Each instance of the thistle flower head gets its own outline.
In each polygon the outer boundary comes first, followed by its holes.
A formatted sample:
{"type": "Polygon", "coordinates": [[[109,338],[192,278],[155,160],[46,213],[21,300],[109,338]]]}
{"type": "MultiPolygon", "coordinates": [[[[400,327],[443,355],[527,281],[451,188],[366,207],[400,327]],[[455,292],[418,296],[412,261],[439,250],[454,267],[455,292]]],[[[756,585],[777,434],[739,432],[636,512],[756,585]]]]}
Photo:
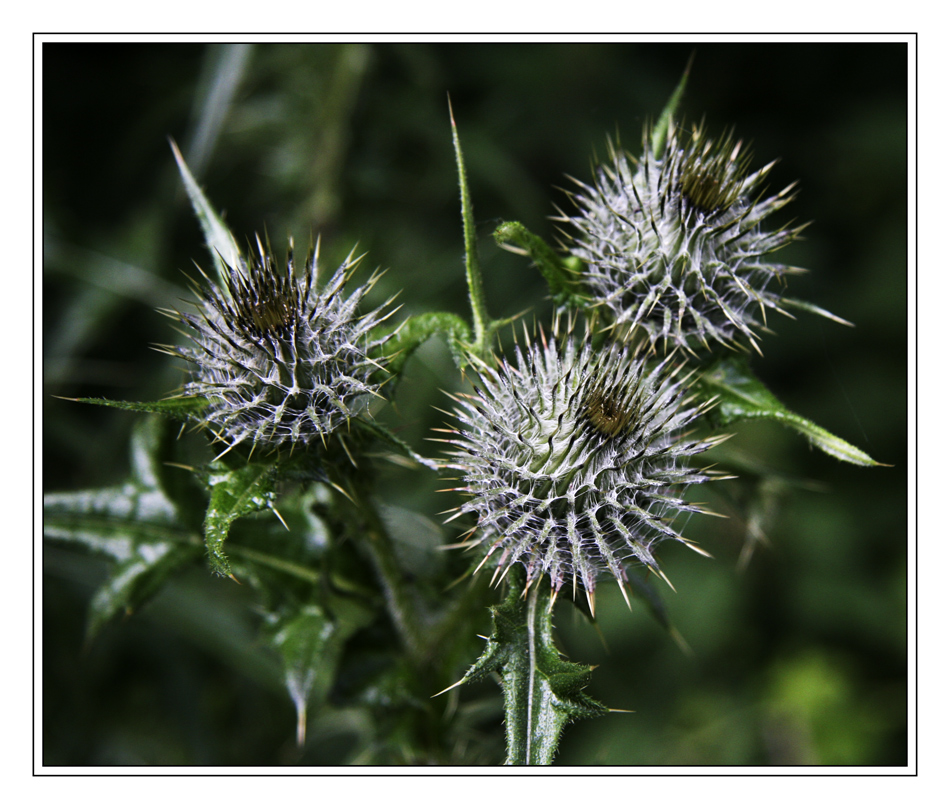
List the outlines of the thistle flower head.
{"type": "Polygon", "coordinates": [[[749,174],[750,154],[728,135],[711,142],[700,127],[687,134],[671,129],[662,153],[656,156],[645,136],[642,155],[637,161],[610,144],[608,162],[597,169],[594,186],[583,185],[575,198],[580,214],[563,218],[578,230],[570,252],[586,264],[580,279],[593,303],[606,308],[609,320],[630,329],[640,328],[650,343],[690,349],[715,343],[733,347],[748,343],[757,349],[756,330],[765,327],[767,309],[781,310],[781,296],[768,288],[772,282],[797,269],[768,261],[767,256],[795,239],[802,228],[765,229],[763,220],[792,200],[791,186],[768,198],[759,189],[774,163],[749,174]]]}
{"type": "Polygon", "coordinates": [[[169,352],[192,363],[191,378],[185,385],[185,394],[205,396],[210,401],[203,420],[221,439],[232,446],[248,439],[254,446],[275,447],[289,443],[308,443],[326,436],[364,408],[381,387],[380,364],[370,356],[386,339],[371,337],[370,332],[386,318],[385,306],[363,316],[357,313],[358,304],[376,278],[346,296],[342,290],[358,260],[351,255],[322,287],[318,283],[318,250],[311,250],[301,277],[296,276],[292,242],[282,268],[258,238],[257,251],[248,263],[241,259],[222,283],[194,284],[198,314],[167,312],[189,327],[194,346],[172,348],[169,352]]]}
{"type": "Polygon", "coordinates": [[[601,573],[609,573],[622,585],[626,578],[626,564],[639,562],[660,573],[652,548],[666,537],[690,544],[670,524],[679,513],[703,510],[682,498],[687,485],[711,480],[711,474],[687,467],[686,459],[713,446],[720,439],[690,440],[683,431],[705,408],[685,396],[684,380],[669,368],[669,359],[649,369],[641,352],[622,344],[595,351],[589,340],[546,340],[516,350],[514,361],[482,373],[475,395],[457,398],[461,428],[451,441],[457,448],[448,466],[463,472],[461,491],[470,497],[457,511],[477,515],[477,524],[467,545],[483,547],[500,570],[521,563],[526,569],[529,584],[547,573],[554,592],[570,581],[576,590],[578,579],[590,598],[601,573]]]}

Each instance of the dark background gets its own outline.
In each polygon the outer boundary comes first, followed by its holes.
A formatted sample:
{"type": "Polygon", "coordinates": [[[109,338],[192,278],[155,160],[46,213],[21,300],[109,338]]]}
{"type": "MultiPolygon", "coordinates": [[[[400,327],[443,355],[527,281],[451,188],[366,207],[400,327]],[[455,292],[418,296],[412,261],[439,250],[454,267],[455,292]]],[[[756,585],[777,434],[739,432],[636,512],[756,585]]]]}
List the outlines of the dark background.
{"type": "MultiPolygon", "coordinates": [[[[181,190],[167,138],[176,138],[203,187],[240,239],[266,228],[276,246],[292,233],[300,245],[321,233],[326,266],[335,265],[358,241],[365,269],[390,268],[372,295],[375,303],[400,289],[404,315],[440,308],[466,314],[459,204],[446,98],[450,94],[467,162],[490,312],[498,318],[533,306],[542,322],[550,309],[541,280],[524,260],[497,249],[489,235],[501,220],[516,219],[552,240],[554,206],[566,207],[566,174],[586,181],[609,133],[634,150],[644,125],[661,110],[691,56],[694,62],[681,112],[686,123],[704,120],[713,135],[730,127],[753,147],[755,167],[780,157],[769,183],[773,191],[800,180],[800,196],[779,215],[814,223],[778,259],[812,271],[790,281],[790,291],[857,324],[853,330],[809,315],[773,319],[753,368],[786,405],[892,466],[864,470],[813,452],[799,435],[772,425],[742,425],[731,445],[755,456],[785,478],[768,538],[743,571],[737,568],[744,532],[739,488],[708,492],[710,504],[733,520],[696,519],[688,533],[716,557],[710,561],[673,546],[660,555],[677,592],[666,594],[673,620],[693,651],[687,657],[636,604],[630,613],[611,587],[598,597],[599,633],[559,605],[560,642],[572,659],[598,665],[589,693],[621,712],[573,726],[564,734],[558,764],[731,765],[783,764],[906,765],[907,333],[907,48],[904,44],[490,44],[258,45],[243,51],[219,45],[45,44],[43,52],[44,338],[44,489],[51,491],[108,485],[123,479],[132,415],[55,400],[52,395],[154,400],[181,384],[181,370],[148,345],[176,340],[170,324],[154,308],[177,305],[191,260],[208,265],[200,233],[181,190]],[[229,59],[238,80],[231,102],[215,79],[229,59]]],[[[107,628],[90,648],[83,649],[84,608],[105,570],[94,560],[49,547],[44,553],[44,765],[277,764],[293,760],[293,711],[256,639],[254,607],[233,585],[197,568],[135,616],[107,628]]],[[[443,343],[433,339],[411,363],[389,419],[421,451],[455,372],[443,343]]],[[[355,718],[328,710],[302,763],[340,763],[355,718]]],[[[432,515],[455,504],[431,492],[431,478],[392,475],[388,498],[432,515]]]]}

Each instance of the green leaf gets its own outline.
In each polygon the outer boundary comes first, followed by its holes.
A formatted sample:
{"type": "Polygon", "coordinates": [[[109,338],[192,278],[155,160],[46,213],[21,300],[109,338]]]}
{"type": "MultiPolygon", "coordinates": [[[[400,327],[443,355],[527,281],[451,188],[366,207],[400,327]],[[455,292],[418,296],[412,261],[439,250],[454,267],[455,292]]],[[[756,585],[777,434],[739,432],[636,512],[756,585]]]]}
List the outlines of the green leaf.
{"type": "Polygon", "coordinates": [[[115,566],[106,581],[95,593],[90,603],[86,632],[87,642],[91,641],[111,618],[122,612],[131,613],[155,594],[172,574],[200,555],[200,547],[196,545],[183,545],[166,542],[144,542],[136,545],[131,557],[115,566]]]}
{"type": "Polygon", "coordinates": [[[73,398],[59,397],[70,401],[93,404],[142,413],[151,413],[173,418],[186,419],[195,415],[208,405],[208,401],[205,397],[197,396],[179,396],[151,402],[130,402],[98,398],[73,398]]]}
{"type": "Polygon", "coordinates": [[[265,510],[272,509],[277,494],[275,490],[277,462],[267,463],[250,463],[238,469],[230,469],[222,461],[215,461],[205,471],[206,484],[211,492],[204,523],[205,541],[211,566],[215,573],[225,576],[231,576],[231,569],[223,548],[233,520],[265,510]]]}
{"type": "Polygon", "coordinates": [[[671,129],[674,125],[674,118],[684,93],[693,58],[691,55],[680,81],[663,110],[652,132],[651,145],[654,156],[659,157],[662,153],[671,129]]]}
{"type": "Polygon", "coordinates": [[[607,713],[607,708],[582,692],[590,681],[591,667],[566,661],[553,644],[552,631],[551,596],[536,586],[524,597],[525,572],[521,566],[515,566],[509,579],[510,591],[502,605],[492,608],[493,633],[483,654],[469,670],[459,684],[475,681],[493,672],[500,674],[505,705],[508,757],[505,764],[524,765],[546,765],[552,762],[563,727],[573,719],[598,717],[607,713]]]}
{"type": "Polygon", "coordinates": [[[314,603],[301,606],[282,618],[272,617],[273,626],[269,632],[269,641],[279,654],[282,660],[285,684],[297,712],[297,745],[304,744],[308,706],[322,705],[333,684],[345,643],[353,634],[370,623],[374,615],[373,610],[356,600],[328,594],[323,605],[314,603]]]}
{"type": "Polygon", "coordinates": [[[175,142],[170,140],[171,147],[192,206],[204,232],[206,244],[211,255],[221,283],[220,288],[227,294],[228,267],[238,268],[242,262],[241,254],[236,241],[228,228],[209,203],[187,166],[175,142]]]}
{"type": "Polygon", "coordinates": [[[556,253],[544,240],[532,233],[519,222],[505,222],[496,229],[493,235],[497,243],[502,247],[506,243],[513,243],[534,262],[546,280],[553,300],[559,305],[581,307],[588,302],[583,294],[575,273],[570,270],[556,253]]]}
{"type": "Polygon", "coordinates": [[[772,420],[796,430],[803,435],[814,445],[830,456],[860,466],[882,466],[867,454],[808,420],[790,411],[755,377],[744,358],[731,357],[717,361],[701,374],[696,382],[707,397],[717,397],[714,406],[708,413],[716,427],[724,427],[741,420],[761,419],[772,420]]]}
{"type": "MultiPolygon", "coordinates": [[[[265,610],[276,610],[289,599],[301,602],[308,601],[314,585],[321,580],[323,562],[331,541],[331,529],[322,515],[331,497],[325,485],[291,485],[278,502],[279,520],[238,520],[231,524],[227,540],[227,553],[234,575],[243,583],[249,585],[265,610]]],[[[282,465],[279,471],[282,480],[286,480],[287,467],[282,465]]]]}
{"type": "Polygon", "coordinates": [[[51,493],[44,496],[44,534],[50,539],[77,546],[120,563],[131,559],[137,545],[150,542],[184,544],[196,538],[184,526],[177,508],[167,494],[162,484],[162,476],[165,471],[159,456],[166,425],[158,418],[140,422],[133,432],[130,450],[132,469],[132,479],[121,486],[65,493],[51,493]]]}
{"type": "Polygon", "coordinates": [[[87,620],[87,639],[91,640],[106,622],[119,613],[134,611],[160,588],[173,573],[201,553],[200,537],[185,526],[178,509],[167,494],[162,481],[166,469],[161,462],[159,453],[167,424],[154,417],[137,425],[132,438],[132,480],[120,486],[67,493],[52,493],[44,496],[44,535],[47,539],[103,556],[114,563],[107,579],[92,599],[87,620]]]}

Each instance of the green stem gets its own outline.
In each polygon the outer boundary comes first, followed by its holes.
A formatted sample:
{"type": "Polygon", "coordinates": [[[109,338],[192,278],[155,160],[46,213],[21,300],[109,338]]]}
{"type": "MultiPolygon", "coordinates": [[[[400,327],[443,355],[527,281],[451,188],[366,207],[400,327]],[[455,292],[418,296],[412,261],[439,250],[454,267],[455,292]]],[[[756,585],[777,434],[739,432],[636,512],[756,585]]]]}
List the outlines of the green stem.
{"type": "Polygon", "coordinates": [[[552,762],[559,738],[565,724],[576,719],[601,716],[608,710],[583,692],[590,679],[591,667],[566,661],[554,645],[552,619],[553,594],[539,581],[526,590],[527,575],[522,565],[515,564],[508,574],[509,592],[503,604],[492,608],[493,632],[482,655],[463,677],[459,684],[475,681],[491,673],[499,674],[505,707],[505,724],[508,753],[506,765],[546,765],[552,762]]]}
{"type": "Polygon", "coordinates": [[[552,298],[557,304],[577,308],[584,307],[587,303],[577,278],[577,274],[570,271],[565,263],[545,241],[531,232],[521,222],[506,222],[497,227],[493,235],[500,247],[507,243],[512,243],[525,252],[538,268],[547,282],[552,298]]]}
{"type": "Polygon", "coordinates": [[[474,218],[463,157],[457,129],[450,103],[449,105],[454,147],[458,169],[462,211],[465,252],[466,277],[472,314],[475,350],[480,358],[484,359],[487,352],[490,335],[489,325],[490,321],[485,302],[480,267],[477,254],[474,218]]]}
{"type": "MultiPolygon", "coordinates": [[[[540,588],[534,587],[527,598],[527,613],[526,620],[529,657],[529,680],[527,692],[527,724],[530,729],[534,724],[534,711],[535,679],[537,675],[537,664],[536,633],[539,629],[536,624],[537,616],[537,605],[540,588]]],[[[536,763],[532,756],[532,741],[533,733],[529,732],[525,738],[526,746],[523,763],[528,764],[536,763]]],[[[548,744],[551,751],[553,759],[553,744],[548,744]]],[[[550,629],[550,617],[548,613],[547,625],[550,629]]],[[[539,763],[550,763],[550,759],[539,763]]]]}
{"type": "Polygon", "coordinates": [[[393,376],[399,376],[406,362],[415,350],[433,335],[440,333],[444,335],[454,358],[471,340],[471,333],[467,323],[456,314],[444,312],[429,312],[410,317],[399,329],[395,336],[385,344],[383,351],[391,357],[386,364],[386,371],[393,376]]]}
{"type": "Polygon", "coordinates": [[[540,645],[550,642],[552,630],[551,612],[548,608],[551,596],[537,586],[531,588],[525,598],[521,595],[525,586],[525,570],[517,564],[508,576],[514,598],[510,597],[506,605],[514,607],[514,615],[510,615],[519,631],[511,641],[521,647],[511,657],[517,663],[504,667],[502,674],[505,703],[507,751],[506,765],[546,765],[552,763],[562,723],[552,720],[550,695],[543,682],[545,678],[539,667],[540,645]]]}

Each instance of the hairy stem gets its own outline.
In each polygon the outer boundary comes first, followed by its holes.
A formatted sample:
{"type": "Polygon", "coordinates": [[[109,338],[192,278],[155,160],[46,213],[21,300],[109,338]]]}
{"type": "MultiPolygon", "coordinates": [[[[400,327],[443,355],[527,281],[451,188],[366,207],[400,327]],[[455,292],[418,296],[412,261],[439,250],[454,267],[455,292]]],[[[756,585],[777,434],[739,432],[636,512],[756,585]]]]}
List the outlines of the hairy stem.
{"type": "Polygon", "coordinates": [[[472,314],[475,350],[480,358],[484,358],[488,351],[488,343],[491,336],[489,327],[490,321],[485,302],[480,266],[477,255],[475,225],[472,205],[467,182],[467,177],[458,133],[450,105],[450,117],[458,170],[462,211],[465,254],[466,277],[472,314]]]}

